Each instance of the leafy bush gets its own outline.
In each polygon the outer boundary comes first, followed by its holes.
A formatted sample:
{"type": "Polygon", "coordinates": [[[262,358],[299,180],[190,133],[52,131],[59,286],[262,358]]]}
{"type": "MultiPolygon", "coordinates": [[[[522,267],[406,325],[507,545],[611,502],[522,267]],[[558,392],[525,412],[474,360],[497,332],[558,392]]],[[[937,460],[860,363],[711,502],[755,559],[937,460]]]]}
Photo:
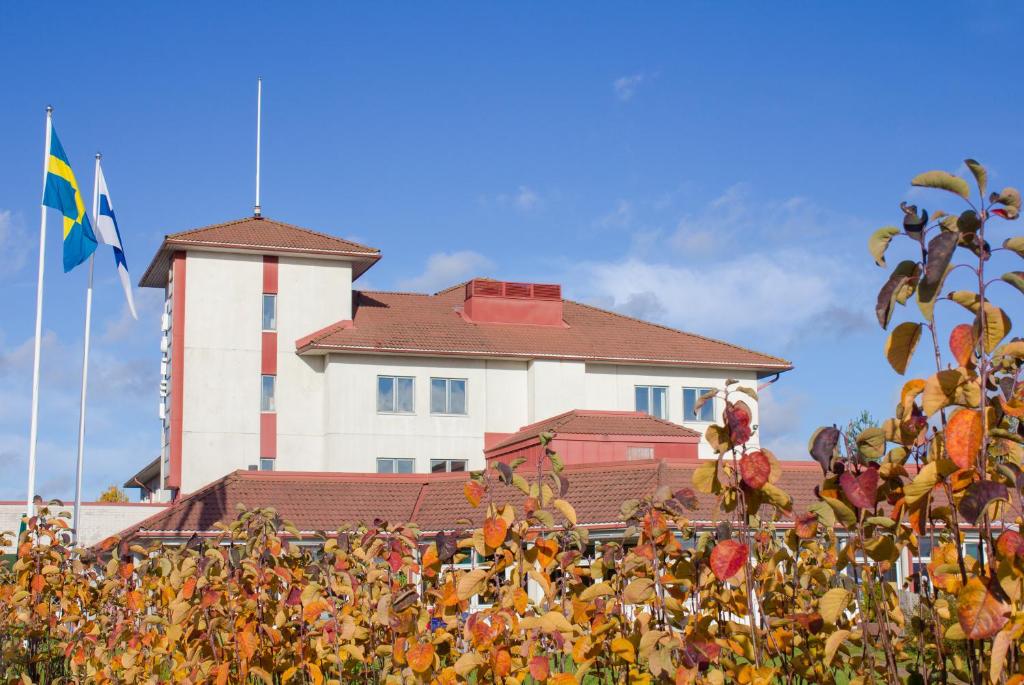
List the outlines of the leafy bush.
{"type": "Polygon", "coordinates": [[[890,365],[903,375],[922,335],[930,338],[936,373],[905,382],[892,418],[845,437],[835,425],[813,434],[808,450],[823,470],[818,499],[807,511],[793,511],[791,497],[777,486],[781,468],[770,451],[750,446],[755,429],[746,400],[758,393],[733,381],[716,394],[725,406],[723,424],[710,426],[706,435],[718,456],[697,466],[692,487],[622,503],[622,516],[629,526],[620,539],[594,541],[577,525],[560,459],[550,451],[534,473],[520,473],[521,464],[499,465],[466,481],[465,497],[486,512],[481,529],[444,532],[429,539],[405,525],[341,526],[342,532],[306,540],[268,509],[244,510],[218,539],[145,547],[112,540],[91,551],[69,549],[62,540],[68,524],[45,509],[29,521],[11,568],[0,570],[0,674],[7,682],[87,682],[586,683],[1001,683],[1024,683],[1020,637],[1024,627],[1024,540],[1020,535],[1024,340],[1008,340],[1010,319],[988,296],[997,281],[1024,290],[1024,273],[1011,271],[994,280],[985,275],[997,253],[1024,255],[1024,238],[1010,238],[993,250],[986,232],[990,218],[1016,219],[1021,195],[1011,188],[986,196],[985,169],[968,159],[980,195],[972,203],[966,180],[940,171],[920,175],[913,184],[951,191],[970,205],[960,214],[934,214],[903,204],[904,226],[883,228],[868,243],[879,266],[894,238],[909,239],[916,256],[899,263],[879,293],[876,313],[887,329],[897,306],[915,298],[924,321],[897,324],[884,348],[890,365]],[[944,364],[936,308],[939,301],[970,321],[953,326],[947,342],[953,364],[944,364]],[[715,530],[696,530],[688,515],[701,495],[717,502],[715,530]],[[921,570],[902,589],[884,579],[901,558],[913,560],[921,570]],[[975,286],[940,294],[959,269],[975,286]],[[978,534],[978,550],[967,554],[965,533],[978,534]]]}

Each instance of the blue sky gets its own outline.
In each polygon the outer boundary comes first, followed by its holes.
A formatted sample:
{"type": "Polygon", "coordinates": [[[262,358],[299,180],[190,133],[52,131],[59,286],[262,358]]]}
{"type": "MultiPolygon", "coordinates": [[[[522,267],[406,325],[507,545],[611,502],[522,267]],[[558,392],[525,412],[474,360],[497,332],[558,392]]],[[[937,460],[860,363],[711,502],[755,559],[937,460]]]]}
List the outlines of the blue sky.
{"type": "MultiPolygon", "coordinates": [[[[91,156],[100,149],[134,277],[141,274],[164,234],[245,216],[253,203],[255,77],[265,78],[263,208],[270,217],[352,238],[383,249],[384,259],[359,282],[365,288],[435,290],[473,275],[561,282],[571,297],[790,358],[797,367],[763,395],[764,442],[784,458],[805,457],[807,436],[818,425],[846,421],[863,409],[887,416],[902,381],[885,363],[872,304],[886,273],[872,265],[864,245],[871,230],[900,220],[900,199],[951,209],[946,198],[908,189],[909,178],[932,167],[957,171],[969,155],[988,165],[994,187],[1024,179],[1018,27],[1024,13],[1017,3],[380,3],[366,4],[150,3],[135,13],[104,3],[0,4],[0,150],[0,283],[5,295],[0,324],[0,499],[24,497],[44,109],[54,104],[56,125],[83,188],[92,188],[91,156]]],[[[158,293],[139,291],[140,322],[128,318],[109,254],[97,267],[86,495],[87,499],[157,455],[158,293]]],[[[61,275],[57,217],[50,213],[38,486],[46,497],[72,494],[86,269],[61,275]]],[[[1016,296],[1005,290],[1010,315],[1023,313],[1016,296]]],[[[926,373],[923,354],[913,368],[926,373]]]]}

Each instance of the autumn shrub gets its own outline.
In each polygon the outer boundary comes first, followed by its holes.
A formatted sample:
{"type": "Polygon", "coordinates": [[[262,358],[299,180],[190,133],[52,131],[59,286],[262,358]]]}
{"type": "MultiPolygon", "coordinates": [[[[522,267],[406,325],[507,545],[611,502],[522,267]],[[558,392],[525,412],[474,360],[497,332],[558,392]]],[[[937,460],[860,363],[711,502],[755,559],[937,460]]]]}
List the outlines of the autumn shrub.
{"type": "Polygon", "coordinates": [[[28,521],[12,567],[0,569],[0,678],[7,682],[522,683],[956,683],[1018,685],[1024,681],[1020,637],[1024,627],[1024,539],[1020,536],[1024,341],[1009,338],[1010,318],[989,296],[995,285],[1024,289],[1024,274],[1016,270],[991,278],[996,262],[1024,255],[1024,238],[993,236],[1020,212],[1020,194],[1011,188],[987,195],[985,170],[968,159],[978,192],[974,200],[966,180],[943,172],[921,174],[913,185],[951,192],[967,204],[959,213],[928,212],[903,203],[903,225],[874,232],[868,246],[878,265],[898,238],[911,251],[884,283],[875,308],[881,327],[888,329],[900,307],[915,299],[918,314],[892,328],[884,352],[895,372],[904,374],[922,337],[935,373],[905,382],[891,418],[856,432],[823,427],[810,438],[809,453],[823,469],[816,500],[807,510],[794,510],[792,497],[778,486],[782,467],[767,448],[755,446],[750,406],[759,391],[734,381],[700,399],[723,405],[723,419],[705,433],[717,456],[695,467],[692,488],[662,489],[621,505],[625,531],[615,539],[593,539],[576,522],[567,472],[550,448],[536,468],[501,464],[468,478],[464,496],[482,512],[483,526],[426,536],[410,526],[379,521],[306,538],[268,509],[245,510],[216,537],[146,547],[112,539],[89,551],[69,548],[65,518],[44,508],[28,521]],[[690,521],[699,496],[714,498],[713,521],[690,521]],[[889,579],[900,561],[913,572],[900,584],[889,579]]]}

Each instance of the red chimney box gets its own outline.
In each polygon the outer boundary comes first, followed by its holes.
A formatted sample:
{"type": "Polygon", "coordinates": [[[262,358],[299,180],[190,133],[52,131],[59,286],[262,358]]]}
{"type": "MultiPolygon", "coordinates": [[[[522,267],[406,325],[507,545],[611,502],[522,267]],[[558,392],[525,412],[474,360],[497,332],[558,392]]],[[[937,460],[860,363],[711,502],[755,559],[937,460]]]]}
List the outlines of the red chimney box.
{"type": "Polygon", "coordinates": [[[475,279],[466,284],[466,295],[462,316],[473,323],[521,324],[565,327],[563,320],[563,305],[560,285],[506,282],[481,279],[475,279]]]}

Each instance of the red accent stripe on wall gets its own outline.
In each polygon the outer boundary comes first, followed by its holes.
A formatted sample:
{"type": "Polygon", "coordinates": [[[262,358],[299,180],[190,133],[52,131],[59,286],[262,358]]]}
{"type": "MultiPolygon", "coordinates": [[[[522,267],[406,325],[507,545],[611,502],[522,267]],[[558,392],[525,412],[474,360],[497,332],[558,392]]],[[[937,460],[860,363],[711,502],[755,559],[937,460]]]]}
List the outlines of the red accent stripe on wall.
{"type": "Polygon", "coordinates": [[[260,414],[260,458],[276,458],[276,452],[277,414],[268,412],[260,414]]]}
{"type": "Polygon", "coordinates": [[[181,488],[183,415],[185,314],[186,290],[186,252],[177,250],[172,257],[173,282],[172,303],[171,360],[171,372],[170,445],[169,473],[165,474],[166,488],[181,488]]]}
{"type": "MultiPolygon", "coordinates": [[[[276,458],[277,428],[277,418],[276,413],[260,413],[260,458],[276,458]]],[[[261,341],[261,373],[268,375],[277,375],[277,331],[263,331],[261,341]]],[[[274,256],[263,256],[263,294],[278,294],[278,258],[274,256]]]]}
{"type": "Polygon", "coordinates": [[[274,294],[278,293],[278,257],[274,256],[263,256],[263,292],[269,294],[274,294]]]}
{"type": "Polygon", "coordinates": [[[261,373],[265,375],[277,375],[277,333],[272,331],[265,331],[262,333],[261,352],[261,373]]]}

